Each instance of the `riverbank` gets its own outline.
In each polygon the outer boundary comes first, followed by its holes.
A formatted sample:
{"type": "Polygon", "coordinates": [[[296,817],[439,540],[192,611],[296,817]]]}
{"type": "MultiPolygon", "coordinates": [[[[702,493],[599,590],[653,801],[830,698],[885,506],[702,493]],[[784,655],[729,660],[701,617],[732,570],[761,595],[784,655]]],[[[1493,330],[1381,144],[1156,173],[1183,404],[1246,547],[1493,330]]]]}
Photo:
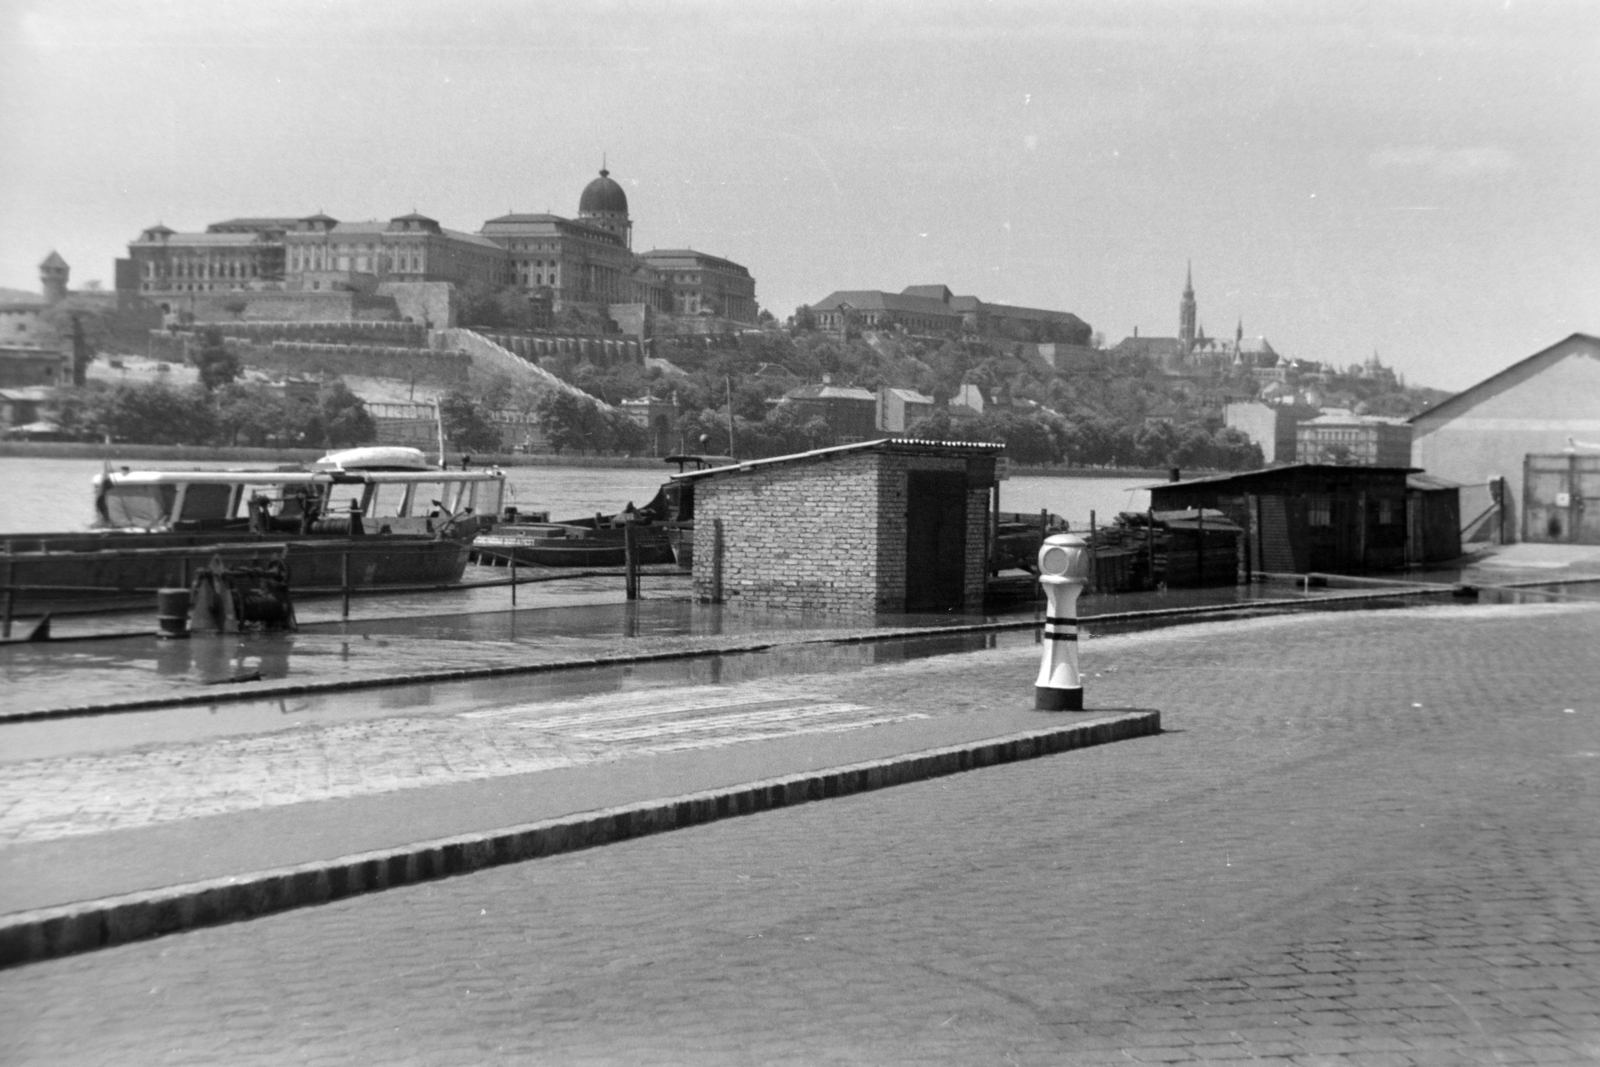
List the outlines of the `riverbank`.
{"type": "MultiPolygon", "coordinates": [[[[282,464],[314,461],[327,453],[329,449],[229,447],[117,443],[0,441],[0,458],[42,458],[108,460],[114,463],[129,460],[276,463],[282,464]]],[[[569,467],[661,470],[665,460],[657,457],[471,453],[475,465],[498,465],[504,467],[569,467]]],[[[458,463],[465,453],[453,449],[446,454],[452,464],[458,463]]]]}
{"type": "MultiPolygon", "coordinates": [[[[108,460],[115,463],[129,460],[286,463],[310,462],[322,457],[329,449],[229,447],[117,443],[0,441],[0,457],[108,460]]],[[[606,455],[471,453],[475,464],[509,467],[565,467],[661,470],[665,460],[660,457],[606,455]]],[[[1165,469],[1131,467],[1011,466],[1010,477],[1099,478],[1166,480],[1171,472],[1165,469]]],[[[452,449],[446,457],[458,463],[463,453],[452,449]]],[[[1199,470],[1185,473],[1192,475],[1213,473],[1199,470]]]]}

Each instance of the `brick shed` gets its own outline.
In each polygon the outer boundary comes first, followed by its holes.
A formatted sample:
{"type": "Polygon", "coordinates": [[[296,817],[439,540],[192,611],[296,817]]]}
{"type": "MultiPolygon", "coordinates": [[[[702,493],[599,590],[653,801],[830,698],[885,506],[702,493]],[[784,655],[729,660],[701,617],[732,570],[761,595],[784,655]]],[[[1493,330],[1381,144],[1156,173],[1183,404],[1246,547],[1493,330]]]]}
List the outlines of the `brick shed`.
{"type": "Polygon", "coordinates": [[[984,598],[989,529],[989,501],[1002,444],[884,439],[676,475],[693,486],[695,533],[693,584],[698,599],[786,608],[850,613],[979,612],[984,598]]]}

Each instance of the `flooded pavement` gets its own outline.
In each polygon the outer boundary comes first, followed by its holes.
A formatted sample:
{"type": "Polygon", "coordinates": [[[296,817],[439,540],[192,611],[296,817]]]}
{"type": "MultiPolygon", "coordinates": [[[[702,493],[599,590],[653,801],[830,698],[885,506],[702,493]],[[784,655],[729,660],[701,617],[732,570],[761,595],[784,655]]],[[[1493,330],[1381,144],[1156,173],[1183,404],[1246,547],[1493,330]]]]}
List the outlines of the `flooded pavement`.
{"type": "MultiPolygon", "coordinates": [[[[701,604],[658,587],[654,597],[630,603],[611,590],[564,582],[559,603],[519,596],[519,609],[508,610],[506,589],[445,593],[432,600],[418,595],[372,598],[361,605],[366,615],[344,620],[303,610],[298,634],[195,635],[179,640],[160,640],[152,633],[0,646],[0,715],[137,702],[249,700],[249,689],[328,685],[418,684],[415,676],[587,666],[598,660],[746,653],[773,646],[868,640],[904,629],[1031,626],[1042,605],[1022,602],[1008,612],[983,616],[885,615],[868,619],[701,604]]],[[[1350,591],[1272,584],[1086,597],[1080,602],[1081,617],[1267,603],[1279,611],[1284,600],[1314,602],[1349,595],[1350,591]]]]}
{"type": "MultiPolygon", "coordinates": [[[[365,718],[407,708],[456,710],[476,702],[605,694],[634,687],[705,684],[810,673],[845,672],[891,661],[1032,642],[1042,604],[1024,602],[982,617],[941,615],[852,618],[695,603],[690,597],[687,575],[666,573],[647,576],[641,601],[627,602],[613,575],[575,576],[518,587],[515,610],[507,585],[357,597],[344,621],[338,597],[298,604],[299,633],[195,636],[163,641],[147,630],[89,639],[0,646],[0,717],[71,711],[117,711],[91,728],[19,731],[17,722],[0,729],[0,760],[24,759],[38,747],[71,752],[81,745],[122,744],[274,729],[297,716],[365,718]],[[927,628],[954,631],[920,637],[927,628]]],[[[1462,584],[1474,585],[1478,604],[1547,603],[1553,600],[1600,600],[1600,573],[1555,571],[1543,551],[1539,566],[1506,566],[1500,557],[1469,557],[1464,566],[1411,572],[1404,579],[1331,577],[1214,588],[1084,596],[1078,607],[1088,636],[1185,624],[1194,612],[1217,608],[1243,617],[1310,606],[1326,610],[1409,605],[1420,582],[1434,584],[1421,599],[1436,602],[1462,584]]]]}

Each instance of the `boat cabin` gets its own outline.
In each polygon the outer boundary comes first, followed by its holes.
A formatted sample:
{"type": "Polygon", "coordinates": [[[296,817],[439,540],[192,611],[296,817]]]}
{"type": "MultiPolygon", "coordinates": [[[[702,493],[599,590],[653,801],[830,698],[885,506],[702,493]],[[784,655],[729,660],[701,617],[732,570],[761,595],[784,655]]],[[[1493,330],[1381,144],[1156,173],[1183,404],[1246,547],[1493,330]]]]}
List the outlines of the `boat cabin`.
{"type": "Polygon", "coordinates": [[[505,475],[499,469],[443,470],[415,462],[422,454],[413,449],[359,449],[326,457],[311,468],[294,467],[271,470],[171,470],[106,472],[96,478],[96,528],[129,531],[249,531],[262,534],[300,534],[431,533],[444,524],[472,514],[490,522],[501,512],[505,475]],[[354,453],[384,453],[372,458],[354,453]]]}

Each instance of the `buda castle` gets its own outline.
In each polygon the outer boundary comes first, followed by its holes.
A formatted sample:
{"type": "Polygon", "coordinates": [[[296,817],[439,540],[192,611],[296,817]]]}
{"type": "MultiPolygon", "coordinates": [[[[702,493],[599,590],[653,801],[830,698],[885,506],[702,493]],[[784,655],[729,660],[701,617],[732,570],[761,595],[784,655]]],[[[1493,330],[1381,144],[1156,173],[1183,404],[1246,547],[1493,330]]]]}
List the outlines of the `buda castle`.
{"type": "MultiPolygon", "coordinates": [[[[514,213],[487,220],[475,234],[453,230],[416,211],[385,220],[343,221],[320,212],[302,217],[243,217],[210,224],[204,232],[181,233],[159,224],[143,231],[116,265],[117,291],[175,308],[189,298],[246,298],[253,293],[393,293],[397,286],[424,283],[519,289],[558,312],[569,305],[605,310],[620,305],[661,315],[753,325],[758,315],[753,278],[744,265],[686,248],[633,252],[631,221],[626,193],[605,168],[581,192],[576,218],[514,213]]],[[[272,303],[282,308],[286,297],[276,295],[272,303]]]]}

